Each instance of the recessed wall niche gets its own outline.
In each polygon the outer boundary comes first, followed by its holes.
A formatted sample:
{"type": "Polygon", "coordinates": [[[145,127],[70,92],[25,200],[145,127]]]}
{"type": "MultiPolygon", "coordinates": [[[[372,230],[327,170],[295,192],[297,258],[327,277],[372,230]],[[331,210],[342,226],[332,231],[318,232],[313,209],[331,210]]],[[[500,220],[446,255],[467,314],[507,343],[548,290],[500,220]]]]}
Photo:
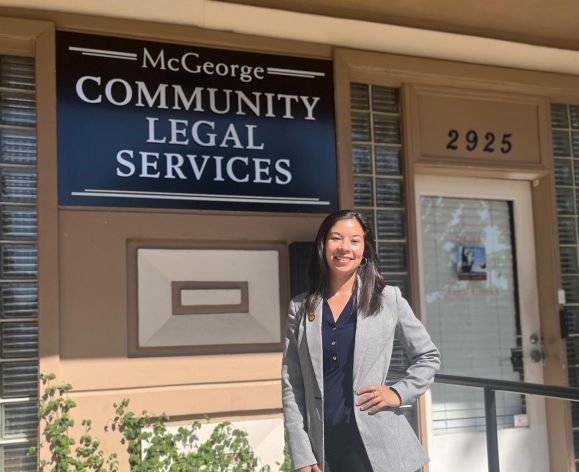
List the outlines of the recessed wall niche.
{"type": "Polygon", "coordinates": [[[287,246],[281,243],[244,243],[216,244],[165,242],[143,242],[131,241],[128,245],[128,273],[129,279],[128,322],[129,356],[151,356],[275,351],[281,350],[282,330],[288,303],[287,286],[287,246]]]}

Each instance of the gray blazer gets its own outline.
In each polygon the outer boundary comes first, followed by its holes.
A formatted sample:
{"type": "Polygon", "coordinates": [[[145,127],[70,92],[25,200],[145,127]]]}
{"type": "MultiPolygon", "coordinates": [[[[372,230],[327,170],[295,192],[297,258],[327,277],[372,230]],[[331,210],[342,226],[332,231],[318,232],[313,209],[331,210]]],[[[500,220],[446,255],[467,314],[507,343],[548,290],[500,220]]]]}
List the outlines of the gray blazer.
{"type": "MultiPolygon", "coordinates": [[[[312,464],[324,464],[324,440],[323,365],[321,331],[322,309],[321,303],[314,311],[315,318],[311,321],[309,314],[304,313],[304,294],[293,299],[290,304],[282,367],[282,396],[286,437],[294,468],[300,468],[312,464]]],[[[403,405],[411,404],[428,389],[440,364],[440,355],[422,324],[415,316],[398,288],[388,286],[383,290],[382,310],[374,316],[366,317],[358,311],[357,326],[355,342],[353,375],[354,399],[356,389],[366,386],[385,384],[392,355],[394,337],[400,340],[411,362],[405,378],[391,385],[399,393],[403,405]]],[[[412,472],[418,470],[428,459],[411,427],[399,409],[385,408],[374,415],[355,407],[355,419],[374,472],[412,472]]]]}

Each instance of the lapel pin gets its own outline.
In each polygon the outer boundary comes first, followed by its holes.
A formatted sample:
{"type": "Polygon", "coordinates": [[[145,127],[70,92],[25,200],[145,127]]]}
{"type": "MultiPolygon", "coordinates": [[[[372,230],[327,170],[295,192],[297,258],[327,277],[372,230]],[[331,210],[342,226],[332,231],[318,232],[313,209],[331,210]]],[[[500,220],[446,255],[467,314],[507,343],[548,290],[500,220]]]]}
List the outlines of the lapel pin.
{"type": "Polygon", "coordinates": [[[314,321],[315,320],[315,316],[314,313],[310,313],[308,318],[310,322],[314,321]]]}

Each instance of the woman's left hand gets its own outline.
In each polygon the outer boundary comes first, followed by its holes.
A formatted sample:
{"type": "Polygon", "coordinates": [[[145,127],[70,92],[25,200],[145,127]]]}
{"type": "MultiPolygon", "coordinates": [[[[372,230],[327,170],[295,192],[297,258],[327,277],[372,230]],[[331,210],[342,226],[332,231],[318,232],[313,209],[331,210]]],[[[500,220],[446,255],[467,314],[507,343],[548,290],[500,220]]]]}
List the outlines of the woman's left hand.
{"type": "Polygon", "coordinates": [[[387,386],[381,385],[379,386],[372,386],[362,387],[357,391],[358,395],[362,395],[356,402],[356,406],[359,406],[362,411],[371,410],[368,412],[373,414],[384,408],[398,408],[400,405],[400,399],[398,395],[387,386]]]}

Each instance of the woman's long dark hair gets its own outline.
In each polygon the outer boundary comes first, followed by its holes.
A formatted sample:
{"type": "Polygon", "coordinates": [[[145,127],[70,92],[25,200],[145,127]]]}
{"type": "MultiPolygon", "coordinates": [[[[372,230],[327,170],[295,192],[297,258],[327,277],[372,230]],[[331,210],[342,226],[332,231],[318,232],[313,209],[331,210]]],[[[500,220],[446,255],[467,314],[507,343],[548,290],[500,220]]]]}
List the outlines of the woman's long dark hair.
{"type": "MultiPolygon", "coordinates": [[[[357,309],[366,316],[371,316],[377,314],[381,308],[381,293],[386,284],[380,272],[379,263],[374,244],[372,230],[367,221],[362,214],[353,210],[340,210],[327,216],[321,224],[316,237],[309,267],[309,290],[305,301],[306,313],[311,313],[328,293],[329,287],[329,269],[325,258],[326,240],[329,232],[336,222],[347,219],[356,219],[364,231],[364,256],[368,262],[364,265],[359,267],[358,272],[360,282],[359,295],[357,301],[357,309]]],[[[358,290],[357,283],[354,287],[354,291],[358,290]]]]}

